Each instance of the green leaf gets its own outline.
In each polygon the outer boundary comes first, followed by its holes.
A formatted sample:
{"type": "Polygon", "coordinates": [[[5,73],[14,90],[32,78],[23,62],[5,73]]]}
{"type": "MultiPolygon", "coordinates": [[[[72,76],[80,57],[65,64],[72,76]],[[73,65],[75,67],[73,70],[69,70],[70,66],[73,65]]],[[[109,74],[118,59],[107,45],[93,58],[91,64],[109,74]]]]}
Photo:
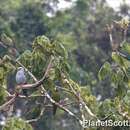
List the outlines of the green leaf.
{"type": "Polygon", "coordinates": [[[127,91],[127,96],[129,96],[130,98],[130,90],[127,91]]]}
{"type": "Polygon", "coordinates": [[[106,77],[106,76],[110,75],[111,71],[111,67],[110,63],[106,62],[105,62],[103,66],[101,67],[99,71],[98,76],[100,80],[104,80],[106,77]]]}
{"type": "Polygon", "coordinates": [[[123,67],[128,68],[129,64],[129,62],[121,56],[115,52],[112,52],[112,59],[119,65],[123,67]]]}
{"type": "Polygon", "coordinates": [[[126,68],[126,74],[128,79],[130,79],[130,68],[129,66],[127,70],[126,68]]]}
{"type": "Polygon", "coordinates": [[[123,99],[123,103],[124,103],[130,107],[130,90],[128,90],[127,93],[123,99]]]}
{"type": "Polygon", "coordinates": [[[51,45],[50,40],[45,36],[44,35],[36,37],[33,43],[33,50],[34,48],[36,52],[37,49],[37,51],[41,51],[43,53],[51,54],[52,52],[52,43],[51,45]]]}
{"type": "Polygon", "coordinates": [[[116,92],[116,96],[118,96],[120,98],[124,97],[126,95],[126,91],[127,91],[123,83],[122,84],[118,84],[118,88],[116,89],[117,91],[116,92]]]}
{"type": "Polygon", "coordinates": [[[76,42],[76,40],[72,32],[65,34],[60,32],[60,33],[57,34],[56,38],[57,40],[62,42],[65,47],[65,49],[66,47],[68,51],[69,49],[69,51],[72,50],[76,49],[77,48],[77,44],[75,44],[76,42]],[[71,48],[72,49],[70,49],[70,48],[71,48]]]}
{"type": "Polygon", "coordinates": [[[111,81],[116,85],[121,84],[123,81],[125,76],[122,70],[118,68],[119,69],[113,72],[113,70],[110,75],[111,81]]]}
{"type": "Polygon", "coordinates": [[[0,80],[4,78],[4,73],[5,75],[4,71],[4,68],[2,67],[0,67],[0,80]]]}
{"type": "Polygon", "coordinates": [[[123,82],[125,76],[123,71],[120,69],[117,71],[117,79],[119,82],[123,82]]]}
{"type": "Polygon", "coordinates": [[[122,50],[126,51],[126,52],[130,53],[130,43],[126,43],[128,42],[124,43],[123,44],[123,45],[121,49],[122,50]]]}
{"type": "Polygon", "coordinates": [[[116,85],[118,84],[118,77],[116,73],[111,73],[111,76],[110,77],[112,82],[116,85]]]}
{"type": "Polygon", "coordinates": [[[60,56],[65,58],[66,60],[68,58],[68,54],[62,43],[58,42],[59,41],[54,41],[53,44],[53,46],[55,46],[54,50],[55,48],[55,53],[60,56]]]}
{"type": "Polygon", "coordinates": [[[13,117],[8,119],[7,118],[6,125],[1,129],[4,130],[25,130],[23,129],[28,130],[33,130],[32,126],[24,121],[23,119],[15,117],[13,117]]]}
{"type": "Polygon", "coordinates": [[[54,80],[56,76],[55,71],[55,69],[53,68],[51,68],[48,73],[48,75],[50,80],[54,80]]]}
{"type": "Polygon", "coordinates": [[[4,87],[0,85],[0,105],[4,103],[5,102],[8,95],[7,94],[6,88],[4,88],[4,87]]]}
{"type": "Polygon", "coordinates": [[[80,92],[82,97],[89,96],[91,95],[91,92],[89,86],[83,86],[83,88],[82,86],[80,90],[82,90],[80,92]]]}
{"type": "Polygon", "coordinates": [[[116,52],[112,52],[112,59],[116,62],[122,65],[123,63],[122,59],[116,52]]]}
{"type": "Polygon", "coordinates": [[[4,33],[1,35],[1,40],[5,45],[9,47],[14,45],[12,39],[9,37],[4,33]]]}
{"type": "Polygon", "coordinates": [[[99,108],[100,116],[106,116],[110,114],[111,114],[112,110],[112,105],[111,107],[112,103],[110,99],[107,99],[105,100],[104,101],[100,106],[99,108]]]}

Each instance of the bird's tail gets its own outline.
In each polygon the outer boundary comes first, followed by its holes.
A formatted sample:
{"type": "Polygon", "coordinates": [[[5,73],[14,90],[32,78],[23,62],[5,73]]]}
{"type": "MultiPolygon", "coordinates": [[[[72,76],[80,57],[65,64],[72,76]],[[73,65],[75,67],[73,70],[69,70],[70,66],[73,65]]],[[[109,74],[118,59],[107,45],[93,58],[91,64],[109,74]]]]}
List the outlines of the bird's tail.
{"type": "Polygon", "coordinates": [[[22,91],[24,96],[25,95],[27,98],[28,94],[27,89],[23,89],[22,91]]]}
{"type": "Polygon", "coordinates": [[[57,114],[56,113],[57,107],[54,103],[53,105],[53,115],[57,114]]]}

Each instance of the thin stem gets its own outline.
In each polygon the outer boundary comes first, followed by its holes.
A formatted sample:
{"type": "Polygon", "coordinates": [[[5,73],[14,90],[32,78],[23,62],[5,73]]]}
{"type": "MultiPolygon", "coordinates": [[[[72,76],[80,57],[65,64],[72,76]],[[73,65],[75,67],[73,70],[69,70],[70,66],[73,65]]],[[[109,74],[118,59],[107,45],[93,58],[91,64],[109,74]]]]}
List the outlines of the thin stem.
{"type": "Polygon", "coordinates": [[[25,121],[28,123],[37,122],[43,115],[45,110],[45,106],[44,109],[43,107],[38,117],[33,119],[27,120],[25,121]]]}
{"type": "Polygon", "coordinates": [[[10,100],[6,102],[2,105],[0,107],[0,111],[6,109],[6,107],[10,105],[15,102],[15,100],[17,96],[16,94],[15,96],[10,99],[10,100]]]}

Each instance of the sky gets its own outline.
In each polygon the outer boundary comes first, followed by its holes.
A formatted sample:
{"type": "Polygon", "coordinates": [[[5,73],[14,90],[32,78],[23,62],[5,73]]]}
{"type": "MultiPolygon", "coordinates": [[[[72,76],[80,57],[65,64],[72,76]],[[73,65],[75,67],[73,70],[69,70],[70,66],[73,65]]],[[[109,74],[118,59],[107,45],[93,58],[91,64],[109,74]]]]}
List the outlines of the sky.
{"type": "MultiPolygon", "coordinates": [[[[123,2],[123,0],[106,0],[109,5],[115,9],[119,9],[118,8],[123,2]]],[[[130,0],[124,0],[126,3],[130,5],[130,0]]]]}
{"type": "MultiPolygon", "coordinates": [[[[59,9],[71,8],[70,7],[72,6],[72,2],[68,2],[63,0],[60,0],[59,4],[58,5],[59,9]]],[[[75,1],[77,0],[73,0],[73,2],[75,1]]]]}
{"type": "MultiPolygon", "coordinates": [[[[109,5],[111,7],[118,11],[118,9],[123,2],[123,1],[127,2],[125,3],[130,5],[130,0],[106,0],[106,1],[109,5]]],[[[72,2],[68,2],[70,1],[68,0],[69,1],[61,0],[60,1],[58,4],[58,8],[59,10],[63,10],[67,8],[71,8],[73,4],[72,2]]],[[[53,15],[51,13],[47,13],[47,16],[52,17],[53,15]]],[[[73,0],[73,2],[75,1],[77,0],[73,0]]]]}
{"type": "MultiPolygon", "coordinates": [[[[117,8],[121,5],[120,4],[124,3],[122,2],[124,1],[128,4],[130,5],[130,0],[110,0],[106,0],[109,5],[115,9],[119,9],[117,8]]],[[[64,1],[65,0],[60,0],[60,1],[59,5],[58,5],[60,9],[62,9],[67,8],[72,6],[72,3],[64,1]]],[[[75,1],[77,0],[72,0],[75,1]]]]}

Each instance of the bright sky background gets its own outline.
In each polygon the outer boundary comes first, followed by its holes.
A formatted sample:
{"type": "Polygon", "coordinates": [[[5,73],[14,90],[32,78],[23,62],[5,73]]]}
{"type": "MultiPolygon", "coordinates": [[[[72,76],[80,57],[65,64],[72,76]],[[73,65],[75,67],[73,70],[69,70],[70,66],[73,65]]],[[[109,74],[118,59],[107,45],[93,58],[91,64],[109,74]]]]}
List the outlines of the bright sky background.
{"type": "MultiPolygon", "coordinates": [[[[115,9],[119,9],[118,8],[123,2],[123,0],[106,0],[109,5],[115,9]]],[[[125,0],[125,1],[129,6],[130,4],[130,0],[125,0]]]]}
{"type": "MultiPolygon", "coordinates": [[[[123,3],[123,0],[106,0],[109,5],[115,9],[119,9],[118,8],[120,5],[121,4],[123,3]]],[[[72,3],[62,0],[60,0],[60,3],[58,5],[60,9],[63,9],[68,8],[72,6],[72,3]]],[[[130,0],[125,0],[126,3],[130,5],[130,0]]],[[[72,0],[75,1],[77,0],[72,0]]]]}
{"type": "MultiPolygon", "coordinates": [[[[110,6],[116,10],[118,10],[118,9],[123,2],[124,1],[126,2],[126,4],[130,5],[130,0],[110,0],[106,0],[109,5],[110,6]]],[[[71,8],[73,4],[73,3],[68,1],[68,2],[64,0],[60,0],[60,2],[58,4],[58,9],[61,10],[62,9],[63,10],[67,8],[71,8]]],[[[50,18],[52,15],[51,13],[47,13],[47,14],[50,18]]],[[[73,0],[73,2],[75,1],[77,0],[73,0]]]]}
{"type": "MultiPolygon", "coordinates": [[[[73,5],[71,4],[73,3],[69,2],[63,0],[60,0],[59,4],[58,5],[59,9],[62,9],[69,8],[73,5]]],[[[73,2],[75,1],[77,0],[73,0],[73,2]]]]}

